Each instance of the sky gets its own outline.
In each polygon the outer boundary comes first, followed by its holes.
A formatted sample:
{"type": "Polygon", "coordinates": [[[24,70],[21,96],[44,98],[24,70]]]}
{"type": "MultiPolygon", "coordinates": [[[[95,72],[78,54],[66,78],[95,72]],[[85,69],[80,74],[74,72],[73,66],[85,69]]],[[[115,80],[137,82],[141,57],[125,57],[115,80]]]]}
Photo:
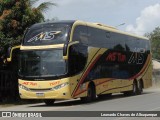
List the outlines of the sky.
{"type": "Polygon", "coordinates": [[[100,23],[116,27],[121,30],[124,31],[139,35],[143,35],[154,30],[154,28],[160,26],[160,0],[38,0],[40,1],[35,4],[37,5],[43,2],[47,1],[52,2],[57,4],[57,7],[53,6],[49,8],[50,9],[43,13],[46,19],[58,18],[60,20],[81,20],[89,22],[93,22],[100,23]],[[119,24],[124,24],[122,25],[119,24]]]}

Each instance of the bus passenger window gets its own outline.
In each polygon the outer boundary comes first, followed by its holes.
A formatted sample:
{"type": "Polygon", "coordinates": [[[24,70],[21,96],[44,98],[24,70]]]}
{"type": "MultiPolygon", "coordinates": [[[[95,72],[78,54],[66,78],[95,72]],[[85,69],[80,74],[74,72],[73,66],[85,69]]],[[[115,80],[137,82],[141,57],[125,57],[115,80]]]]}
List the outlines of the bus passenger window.
{"type": "Polygon", "coordinates": [[[73,41],[78,41],[83,44],[88,44],[87,30],[87,27],[85,26],[77,26],[74,31],[73,37],[73,41]]]}

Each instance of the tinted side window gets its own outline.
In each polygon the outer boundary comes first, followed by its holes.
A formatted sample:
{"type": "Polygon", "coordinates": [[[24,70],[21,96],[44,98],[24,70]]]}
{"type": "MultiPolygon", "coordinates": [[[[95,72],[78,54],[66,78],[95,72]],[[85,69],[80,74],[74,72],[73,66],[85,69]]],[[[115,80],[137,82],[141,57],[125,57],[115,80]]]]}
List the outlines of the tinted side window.
{"type": "Polygon", "coordinates": [[[74,30],[73,37],[73,41],[78,41],[83,44],[88,44],[88,38],[87,31],[87,27],[85,26],[77,26],[74,30]]]}
{"type": "Polygon", "coordinates": [[[126,48],[125,43],[126,43],[126,39],[127,39],[125,35],[117,33],[111,33],[113,34],[112,37],[112,38],[115,42],[114,50],[124,51],[126,50],[125,46],[126,48]]]}
{"type": "Polygon", "coordinates": [[[114,44],[114,41],[111,37],[111,33],[108,31],[100,29],[89,27],[88,26],[88,30],[89,44],[91,46],[97,47],[108,48],[113,48],[114,44]]]}
{"type": "Polygon", "coordinates": [[[88,30],[89,41],[89,45],[96,47],[104,47],[106,43],[105,39],[104,41],[105,32],[99,29],[89,27],[88,30]]]}
{"type": "Polygon", "coordinates": [[[145,48],[145,46],[146,42],[144,40],[140,39],[137,38],[136,42],[137,40],[137,48],[145,48]]]}
{"type": "Polygon", "coordinates": [[[129,51],[130,51],[134,52],[137,45],[136,39],[133,37],[127,36],[126,39],[127,37],[126,41],[126,45],[124,46],[126,46],[126,50],[129,51]]]}
{"type": "Polygon", "coordinates": [[[148,40],[146,40],[145,48],[149,53],[150,51],[150,41],[148,40]]]}
{"type": "Polygon", "coordinates": [[[113,48],[115,45],[115,40],[113,36],[114,36],[112,32],[106,31],[106,34],[105,35],[107,40],[106,43],[107,41],[106,46],[108,48],[113,48]]]}

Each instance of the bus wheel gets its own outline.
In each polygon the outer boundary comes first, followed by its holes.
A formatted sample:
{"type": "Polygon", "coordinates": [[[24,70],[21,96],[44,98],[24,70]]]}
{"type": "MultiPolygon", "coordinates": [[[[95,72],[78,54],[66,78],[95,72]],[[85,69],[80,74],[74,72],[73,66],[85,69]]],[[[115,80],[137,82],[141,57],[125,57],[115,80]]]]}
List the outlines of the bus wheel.
{"type": "Polygon", "coordinates": [[[44,103],[49,106],[49,105],[53,105],[55,101],[54,99],[48,99],[44,100],[44,103]]]}
{"type": "Polygon", "coordinates": [[[87,90],[87,96],[86,97],[82,97],[81,100],[84,102],[90,102],[94,100],[95,100],[96,96],[96,93],[95,88],[93,84],[90,84],[87,90]]]}
{"type": "Polygon", "coordinates": [[[138,81],[134,80],[133,85],[133,90],[131,91],[131,95],[137,95],[138,93],[138,89],[137,82],[138,81]]]}
{"type": "Polygon", "coordinates": [[[134,80],[132,90],[131,91],[127,91],[123,92],[124,94],[124,96],[137,95],[138,93],[138,89],[137,82],[138,81],[134,80]]]}
{"type": "Polygon", "coordinates": [[[141,79],[139,82],[138,80],[138,93],[139,95],[142,94],[143,90],[143,84],[141,79]]]}

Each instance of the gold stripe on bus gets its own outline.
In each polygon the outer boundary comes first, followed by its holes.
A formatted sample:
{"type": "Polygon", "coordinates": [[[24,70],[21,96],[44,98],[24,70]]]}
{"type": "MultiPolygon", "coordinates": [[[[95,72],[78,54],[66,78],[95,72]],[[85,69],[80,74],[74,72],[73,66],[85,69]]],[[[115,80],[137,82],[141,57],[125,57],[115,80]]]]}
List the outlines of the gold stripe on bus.
{"type": "Polygon", "coordinates": [[[95,64],[94,65],[95,60],[96,62],[104,52],[108,50],[104,48],[98,48],[94,49],[90,48],[90,50],[88,50],[93,52],[95,53],[91,55],[93,56],[88,56],[90,57],[88,61],[84,71],[81,77],[79,82],[73,91],[72,96],[74,97],[78,95],[80,94],[78,93],[81,93],[80,87],[80,83],[81,85],[86,77],[86,74],[87,76],[89,71],[90,73],[90,71],[95,64]]]}
{"type": "Polygon", "coordinates": [[[64,46],[64,44],[59,44],[55,45],[50,45],[36,46],[22,46],[21,45],[20,50],[31,50],[44,49],[58,48],[63,48],[64,46]]]}

